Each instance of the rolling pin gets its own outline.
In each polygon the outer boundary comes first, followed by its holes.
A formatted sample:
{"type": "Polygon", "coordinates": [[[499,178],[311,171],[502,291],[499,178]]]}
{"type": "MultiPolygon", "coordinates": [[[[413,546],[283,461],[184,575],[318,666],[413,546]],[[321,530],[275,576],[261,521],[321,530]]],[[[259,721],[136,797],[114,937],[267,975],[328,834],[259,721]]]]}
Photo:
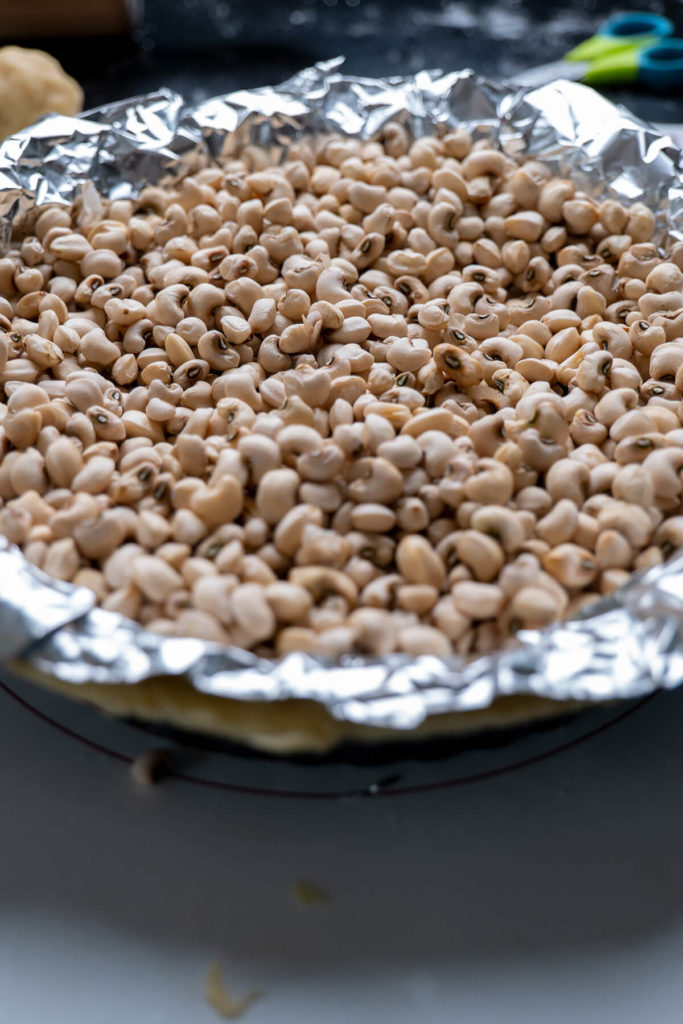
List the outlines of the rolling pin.
{"type": "Polygon", "coordinates": [[[135,22],[138,4],[135,0],[88,0],[86,4],[71,0],[63,0],[58,4],[51,0],[31,0],[17,4],[0,3],[0,41],[5,42],[27,41],[33,38],[44,38],[54,36],[76,36],[113,35],[127,33],[135,22]]]}

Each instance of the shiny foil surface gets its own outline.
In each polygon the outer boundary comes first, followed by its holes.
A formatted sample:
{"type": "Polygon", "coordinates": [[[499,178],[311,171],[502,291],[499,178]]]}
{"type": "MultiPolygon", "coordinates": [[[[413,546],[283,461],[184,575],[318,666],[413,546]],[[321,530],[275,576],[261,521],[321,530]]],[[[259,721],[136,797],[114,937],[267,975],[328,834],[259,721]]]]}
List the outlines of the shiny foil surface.
{"type": "MultiPolygon", "coordinates": [[[[134,197],[146,184],[168,182],[251,143],[270,147],[275,158],[300,136],[335,132],[368,139],[389,120],[399,120],[416,136],[431,134],[437,125],[462,125],[510,153],[526,152],[595,196],[645,202],[657,212],[658,238],[683,238],[683,190],[680,153],[671,140],[582,85],[562,81],[534,90],[487,81],[470,72],[421,72],[410,78],[379,80],[344,77],[337,59],[305,70],[280,86],[236,92],[189,106],[178,95],[164,91],[99,108],[75,119],[53,114],[0,145],[0,226],[6,243],[14,225],[29,224],[33,209],[48,202],[71,203],[88,180],[106,197],[134,197]]],[[[516,648],[465,663],[458,659],[394,654],[381,659],[350,655],[335,665],[303,653],[271,661],[240,650],[198,640],[159,636],[119,615],[95,607],[92,592],[50,579],[0,536],[0,657],[69,683],[135,684],[153,676],[183,676],[201,693],[258,702],[302,698],[318,701],[338,720],[399,730],[414,729],[430,715],[485,708],[504,695],[531,695],[561,701],[601,701],[634,697],[677,685],[683,678],[683,555],[646,572],[575,620],[540,631],[522,631],[516,648]]]]}

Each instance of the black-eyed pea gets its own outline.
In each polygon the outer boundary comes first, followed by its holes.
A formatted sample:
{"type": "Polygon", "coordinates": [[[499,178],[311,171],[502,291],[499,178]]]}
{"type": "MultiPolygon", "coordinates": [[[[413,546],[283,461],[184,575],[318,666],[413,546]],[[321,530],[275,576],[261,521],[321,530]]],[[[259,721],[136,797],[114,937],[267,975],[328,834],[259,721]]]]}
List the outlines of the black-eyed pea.
{"type": "Polygon", "coordinates": [[[655,499],[654,504],[667,508],[676,503],[680,500],[681,486],[681,471],[683,467],[683,451],[677,447],[669,446],[648,453],[644,462],[643,467],[650,477],[654,489],[655,499]]]}
{"type": "Polygon", "coordinates": [[[144,510],[139,513],[136,526],[135,535],[137,543],[148,550],[154,550],[169,540],[171,535],[171,525],[167,518],[150,510],[144,510]]]}
{"type": "Polygon", "coordinates": [[[132,619],[138,618],[141,610],[142,600],[142,596],[139,590],[134,586],[129,584],[113,590],[106,595],[102,601],[102,606],[105,610],[117,613],[132,619]]]}
{"type": "Polygon", "coordinates": [[[542,214],[534,210],[526,209],[506,217],[504,221],[504,227],[505,235],[509,238],[522,240],[528,243],[538,242],[548,225],[542,214]]]}
{"type": "Polygon", "coordinates": [[[276,520],[277,525],[274,531],[273,538],[278,550],[288,557],[293,557],[301,544],[305,527],[309,524],[322,526],[324,518],[321,508],[315,505],[301,503],[291,508],[276,520]]]}
{"type": "Polygon", "coordinates": [[[414,341],[406,337],[388,338],[387,362],[400,373],[409,372],[414,373],[430,361],[431,357],[430,349],[422,339],[414,341]]]}
{"type": "Polygon", "coordinates": [[[571,538],[572,542],[588,550],[594,550],[600,530],[596,519],[592,516],[583,512],[579,512],[575,529],[571,538]]]}
{"type": "Polygon", "coordinates": [[[664,436],[656,432],[650,432],[634,435],[629,435],[617,443],[614,452],[614,459],[621,465],[632,463],[642,463],[650,453],[664,446],[664,436]]]}
{"type": "Polygon", "coordinates": [[[479,462],[475,471],[465,482],[465,494],[468,499],[482,505],[505,505],[512,496],[514,485],[513,475],[508,466],[492,458],[482,458],[479,462]]]}
{"type": "Polygon", "coordinates": [[[352,553],[352,545],[347,536],[333,530],[324,529],[312,524],[307,524],[304,528],[301,543],[295,557],[296,563],[302,565],[328,565],[337,568],[342,568],[348,560],[352,553]]]}
{"type": "Polygon", "coordinates": [[[515,553],[525,538],[526,530],[520,514],[511,509],[496,505],[483,505],[474,509],[469,520],[469,524],[472,529],[491,536],[502,548],[507,555],[515,553]]]}
{"type": "Polygon", "coordinates": [[[653,545],[646,548],[637,555],[633,560],[632,569],[634,572],[647,570],[663,563],[666,558],[660,546],[653,545]]]}
{"type": "Polygon", "coordinates": [[[556,331],[545,347],[545,357],[557,363],[561,363],[578,351],[583,342],[575,324],[556,331]]]}
{"type": "Polygon", "coordinates": [[[604,296],[592,286],[585,285],[578,290],[575,300],[576,312],[581,317],[584,330],[589,328],[590,317],[593,317],[600,321],[604,319],[606,310],[606,300],[604,296]]]}
{"type": "Polygon", "coordinates": [[[601,397],[595,406],[593,411],[598,420],[609,427],[621,416],[626,412],[636,407],[638,403],[638,396],[632,389],[620,388],[608,392],[601,397]]]}
{"type": "MultiPolygon", "coordinates": [[[[191,637],[212,642],[226,645],[231,642],[230,634],[220,624],[215,616],[205,611],[200,611],[193,608],[183,608],[175,617],[175,627],[170,631],[170,635],[191,637]]],[[[147,628],[159,631],[159,622],[155,624],[148,624],[147,628]]]]}
{"type": "Polygon", "coordinates": [[[653,524],[647,512],[644,508],[621,501],[614,501],[600,509],[597,517],[597,521],[601,531],[608,530],[615,530],[621,533],[635,550],[640,550],[648,544],[653,532],[653,524]]]}
{"type": "Polygon", "coordinates": [[[423,463],[427,472],[433,480],[442,477],[450,460],[455,454],[454,441],[446,434],[438,430],[427,430],[418,435],[417,442],[423,453],[423,463]]]}
{"type": "Polygon", "coordinates": [[[119,421],[124,425],[127,438],[145,438],[155,443],[163,442],[164,438],[163,430],[160,425],[151,421],[143,412],[135,410],[126,410],[119,421]]]}
{"type": "Polygon", "coordinates": [[[359,598],[359,605],[379,609],[388,609],[394,607],[397,587],[405,582],[399,574],[393,573],[387,573],[373,579],[364,586],[359,598]]]}
{"type": "MultiPolygon", "coordinates": [[[[331,405],[339,398],[352,406],[363,396],[367,394],[367,386],[365,381],[361,377],[352,374],[336,377],[331,383],[328,400],[331,405]]],[[[367,401],[374,401],[374,396],[369,395],[367,401]]]]}
{"type": "Polygon", "coordinates": [[[233,522],[238,516],[242,510],[244,499],[243,485],[234,477],[229,475],[223,475],[209,486],[199,483],[189,503],[189,508],[211,529],[223,523],[233,522]]]}
{"type": "MultiPolygon", "coordinates": [[[[344,452],[351,455],[358,454],[363,448],[369,453],[381,455],[379,448],[384,444],[395,442],[395,432],[391,423],[386,419],[373,413],[366,414],[360,432],[357,425],[348,428],[340,427],[335,433],[335,442],[339,433],[339,443],[344,452]]],[[[416,461],[420,460],[422,452],[416,461]]]]}
{"type": "Polygon", "coordinates": [[[45,468],[45,462],[43,457],[37,449],[29,447],[17,453],[17,457],[12,461],[9,471],[9,479],[14,495],[20,495],[28,491],[35,491],[42,496],[48,489],[48,483],[45,468]]]}
{"type": "Polygon", "coordinates": [[[117,359],[111,367],[111,374],[114,381],[122,387],[129,386],[136,380],[138,373],[138,365],[134,355],[130,354],[125,354],[117,359]]]}
{"type": "Polygon", "coordinates": [[[653,422],[655,430],[659,432],[667,435],[666,439],[667,443],[679,444],[682,438],[677,435],[680,428],[680,421],[677,415],[677,410],[655,402],[650,402],[647,411],[653,422]]]}
{"type": "Polygon", "coordinates": [[[108,594],[108,588],[101,572],[89,567],[85,567],[77,570],[71,581],[76,586],[81,586],[89,589],[94,593],[98,603],[103,604],[108,594]]]}
{"type": "Polygon", "coordinates": [[[419,498],[415,496],[411,496],[401,499],[397,504],[396,509],[398,526],[407,532],[418,532],[426,529],[429,523],[429,513],[423,501],[419,498]]]}
{"type": "MultiPolygon", "coordinates": [[[[284,456],[293,455],[299,455],[306,452],[316,452],[320,450],[323,440],[318,432],[312,427],[305,424],[294,423],[285,426],[277,433],[277,441],[280,451],[284,456]]],[[[338,436],[335,431],[335,442],[338,436]]]]}
{"type": "Polygon", "coordinates": [[[437,657],[446,658],[450,656],[452,652],[450,643],[445,635],[433,627],[425,625],[411,625],[401,630],[398,637],[399,647],[401,651],[414,656],[427,655],[437,657]]]}
{"type": "Polygon", "coordinates": [[[514,370],[505,367],[500,369],[496,369],[492,375],[490,381],[490,385],[502,394],[504,398],[509,404],[510,407],[514,406],[524,394],[530,384],[523,375],[514,370]]]}
{"type": "Polygon", "coordinates": [[[0,533],[11,543],[22,545],[28,541],[32,526],[32,518],[29,510],[11,502],[4,508],[0,509],[0,533]]]}
{"type": "Polygon", "coordinates": [[[643,380],[637,367],[629,359],[615,358],[612,362],[609,378],[613,388],[630,388],[635,391],[639,391],[642,384],[643,380]]]}
{"type": "Polygon", "coordinates": [[[476,528],[464,530],[456,536],[454,543],[458,558],[470,569],[475,579],[479,581],[488,583],[495,579],[503,566],[505,559],[501,546],[492,536],[479,532],[476,528]]]}
{"type": "Polygon", "coordinates": [[[232,612],[235,622],[248,637],[251,645],[268,640],[273,636],[277,625],[275,615],[266,599],[266,595],[264,587],[258,583],[252,582],[238,584],[232,592],[232,612]]]}
{"type": "Polygon", "coordinates": [[[650,355],[649,367],[650,377],[656,380],[672,380],[676,378],[683,362],[683,342],[669,342],[657,347],[650,355]]]}
{"type": "Polygon", "coordinates": [[[452,599],[456,609],[461,615],[478,621],[496,618],[502,611],[505,601],[505,597],[501,588],[491,583],[472,581],[464,581],[456,584],[451,590],[452,599]]]}
{"type": "Polygon", "coordinates": [[[520,274],[515,276],[514,281],[515,286],[524,293],[528,293],[540,291],[547,285],[552,273],[552,269],[545,257],[539,255],[532,258],[526,267],[520,274]]]}
{"type": "Polygon", "coordinates": [[[634,243],[645,243],[649,241],[654,231],[655,223],[654,214],[648,207],[641,203],[635,203],[628,209],[628,216],[625,229],[626,233],[630,235],[634,243]]]}
{"type": "Polygon", "coordinates": [[[673,291],[680,291],[683,287],[683,272],[675,263],[669,262],[662,262],[651,270],[645,280],[646,287],[649,292],[665,293],[673,291]]]}
{"type": "Polygon", "coordinates": [[[367,314],[367,319],[370,324],[373,336],[383,340],[397,337],[406,336],[408,332],[408,326],[404,316],[397,314],[390,314],[386,312],[374,312],[367,314]]]}
{"type": "MultiPolygon", "coordinates": [[[[498,336],[502,329],[500,320],[495,312],[484,309],[466,315],[464,319],[463,329],[468,337],[477,341],[481,341],[498,336]]],[[[449,333],[451,337],[455,337],[455,331],[451,330],[449,333]]],[[[475,304],[479,307],[481,299],[475,304]]]]}
{"type": "Polygon", "coordinates": [[[313,601],[310,592],[303,587],[284,581],[279,580],[268,585],[265,589],[265,597],[279,623],[296,623],[305,621],[312,606],[313,601]]]}
{"type": "Polygon", "coordinates": [[[432,620],[438,629],[453,642],[461,640],[471,629],[472,621],[468,614],[464,613],[456,608],[452,595],[448,595],[437,602],[432,611],[432,620]]]}
{"type": "Polygon", "coordinates": [[[445,567],[441,559],[426,539],[420,535],[402,537],[396,549],[396,563],[400,572],[408,583],[428,584],[440,590],[445,578],[445,567]]]}
{"type": "MultiPolygon", "coordinates": [[[[376,454],[385,459],[401,470],[409,469],[419,464],[423,454],[422,449],[416,440],[408,434],[384,440],[376,447],[376,454]]],[[[370,417],[366,417],[366,423],[370,417]]]]}
{"type": "MultiPolygon", "coordinates": [[[[46,526],[51,522],[53,510],[50,504],[34,491],[27,491],[15,500],[15,506],[25,508],[29,511],[33,525],[31,537],[33,537],[34,531],[40,531],[41,527],[46,526]]],[[[51,533],[44,538],[51,539],[51,533]]]]}
{"type": "Polygon", "coordinates": [[[74,491],[98,494],[106,491],[112,480],[115,469],[115,463],[113,459],[103,456],[95,456],[90,458],[79,472],[73,477],[70,485],[74,491]]]}
{"type": "Polygon", "coordinates": [[[299,495],[302,502],[315,505],[328,514],[337,512],[343,504],[343,493],[339,486],[332,482],[320,483],[305,480],[301,485],[299,495]]]}
{"type": "Polygon", "coordinates": [[[348,487],[349,498],[355,502],[375,502],[386,505],[390,504],[398,499],[402,495],[403,489],[403,477],[400,471],[388,460],[378,457],[357,460],[353,468],[353,477],[348,487]]]}
{"type": "Polygon", "coordinates": [[[24,408],[5,417],[2,424],[5,436],[10,443],[17,449],[25,449],[35,444],[38,438],[42,425],[41,413],[35,408],[24,408]]]}
{"type": "Polygon", "coordinates": [[[74,540],[70,538],[64,538],[51,543],[47,549],[42,564],[43,571],[54,578],[65,581],[72,581],[80,566],[80,556],[74,540]]]}
{"type": "Polygon", "coordinates": [[[531,257],[531,253],[527,242],[520,238],[505,242],[500,251],[503,264],[511,273],[516,275],[523,272],[524,269],[528,264],[531,257]]]}
{"type": "Polygon", "coordinates": [[[514,559],[506,564],[499,575],[498,583],[506,597],[510,597],[521,588],[528,585],[534,585],[541,570],[538,559],[534,555],[525,552],[517,555],[514,559]]]}
{"type": "Polygon", "coordinates": [[[196,578],[191,586],[191,600],[195,608],[206,614],[212,615],[224,626],[230,626],[234,621],[234,595],[238,582],[237,577],[230,575],[218,575],[206,573],[196,578]]]}
{"type": "MultiPolygon", "coordinates": [[[[80,352],[88,365],[103,368],[111,367],[122,354],[120,346],[109,340],[103,330],[99,327],[94,327],[81,337],[80,352]]],[[[63,358],[60,349],[60,358],[63,358]]]]}
{"type": "Polygon", "coordinates": [[[623,414],[610,426],[609,437],[618,442],[628,437],[657,431],[657,424],[654,418],[644,409],[633,409],[623,414]]]}
{"type": "Polygon", "coordinates": [[[570,436],[576,445],[581,445],[587,443],[595,444],[599,446],[604,442],[608,434],[607,427],[596,419],[594,413],[587,409],[577,409],[572,419],[569,430],[570,436]]]}
{"type": "Polygon", "coordinates": [[[619,568],[626,569],[633,563],[634,551],[627,539],[616,530],[603,530],[597,538],[595,545],[595,552],[596,564],[600,570],[619,568]]]}
{"type": "Polygon", "coordinates": [[[552,576],[564,587],[570,590],[587,587],[594,581],[598,571],[594,555],[591,551],[572,543],[563,543],[551,548],[543,558],[542,563],[547,572],[552,576]]]}
{"type": "Polygon", "coordinates": [[[606,200],[599,205],[598,210],[600,222],[605,229],[611,233],[620,233],[625,229],[628,218],[628,213],[624,208],[622,204],[614,200],[606,200]]]}
{"type": "Polygon", "coordinates": [[[546,589],[531,584],[520,589],[512,595],[508,609],[511,619],[519,624],[519,628],[528,629],[541,629],[549,625],[560,617],[562,609],[553,599],[546,589]]]}
{"type": "Polygon", "coordinates": [[[545,230],[540,240],[541,247],[544,253],[550,254],[555,253],[566,245],[568,237],[565,227],[561,225],[554,225],[545,230]]]}
{"type": "Polygon", "coordinates": [[[631,578],[631,573],[621,569],[615,568],[611,568],[602,571],[599,580],[599,589],[601,594],[608,595],[612,593],[629,582],[631,578]]]}
{"type": "Polygon", "coordinates": [[[218,575],[218,571],[214,563],[209,559],[197,556],[193,556],[186,559],[181,567],[180,572],[187,587],[191,590],[197,580],[202,577],[207,576],[214,576],[218,575]]]}
{"type": "Polygon", "coordinates": [[[348,623],[354,633],[356,644],[361,651],[377,656],[385,655],[396,649],[398,640],[397,631],[392,615],[380,607],[362,607],[353,611],[349,617],[348,623]]]}
{"type": "Polygon", "coordinates": [[[469,424],[463,417],[456,415],[444,406],[427,409],[416,409],[410,419],[401,428],[401,435],[406,435],[417,439],[424,433],[430,431],[439,431],[447,434],[452,438],[462,437],[468,433],[469,424]]]}
{"type": "Polygon", "coordinates": [[[99,440],[115,442],[123,441],[127,435],[126,427],[121,417],[102,405],[93,405],[88,410],[87,415],[93,426],[96,436],[99,440]]]}
{"type": "Polygon", "coordinates": [[[138,557],[135,561],[132,571],[132,581],[147,599],[156,604],[162,604],[169,600],[175,591],[183,589],[183,578],[164,558],[145,554],[138,557]]]}
{"type": "Polygon", "coordinates": [[[52,369],[58,366],[64,358],[64,353],[60,346],[38,334],[26,334],[23,340],[24,350],[28,358],[37,366],[44,370],[52,369]]]}
{"type": "Polygon", "coordinates": [[[381,576],[381,571],[373,562],[368,559],[357,556],[352,556],[344,567],[344,571],[353,581],[360,592],[364,587],[373,580],[381,576]]]}
{"type": "Polygon", "coordinates": [[[29,358],[18,358],[9,359],[0,375],[0,383],[4,384],[13,383],[33,383],[37,380],[41,373],[41,368],[29,358]]]}
{"type": "MultiPolygon", "coordinates": [[[[57,491],[57,495],[64,495],[53,505],[55,512],[51,520],[51,527],[55,538],[59,538],[72,535],[75,527],[84,519],[98,516],[102,506],[93,496],[83,493],[73,493],[65,490],[57,491]]],[[[45,496],[52,498],[53,491],[45,496]]],[[[5,461],[9,461],[9,455],[5,461]]]]}
{"type": "Polygon", "coordinates": [[[583,410],[592,412],[597,402],[597,397],[581,391],[579,388],[573,387],[562,398],[562,404],[565,415],[570,423],[578,410],[583,410]]]}
{"type": "Polygon", "coordinates": [[[576,235],[586,235],[599,219],[598,210],[594,203],[587,199],[568,199],[562,205],[561,214],[570,232],[576,235]]]}
{"type": "Polygon", "coordinates": [[[236,576],[242,574],[244,565],[244,548],[241,541],[237,536],[230,539],[225,535],[222,543],[216,540],[216,532],[211,534],[212,540],[206,546],[207,556],[211,557],[217,572],[223,576],[236,576]]]}
{"type": "Polygon", "coordinates": [[[555,380],[557,375],[558,364],[555,360],[543,358],[522,358],[516,365],[516,369],[527,381],[532,382],[536,381],[551,382],[555,380]]]}
{"type": "Polygon", "coordinates": [[[603,394],[611,380],[611,375],[614,359],[610,352],[600,350],[586,354],[581,362],[574,379],[576,386],[583,390],[598,396],[603,394]]]}
{"type": "Polygon", "coordinates": [[[92,560],[105,559],[122,544],[127,532],[125,520],[119,515],[115,509],[106,509],[98,516],[80,520],[73,529],[72,533],[80,552],[83,556],[92,560]]]}
{"type": "Polygon", "coordinates": [[[279,468],[282,463],[282,451],[275,440],[264,435],[252,433],[240,438],[237,445],[239,453],[249,468],[250,476],[252,483],[257,485],[264,474],[269,470],[279,468]]]}
{"type": "Polygon", "coordinates": [[[63,436],[50,445],[45,453],[45,467],[49,478],[52,484],[58,487],[70,487],[72,481],[82,468],[83,461],[79,447],[69,439],[63,436]]]}
{"type": "MultiPolygon", "coordinates": [[[[617,466],[611,482],[611,490],[614,497],[621,501],[642,506],[647,509],[655,504],[655,484],[651,470],[643,465],[635,462],[624,465],[617,466]]],[[[670,477],[668,471],[670,467],[665,464],[666,477],[673,486],[673,497],[676,492],[676,484],[675,473],[670,477]]]]}
{"type": "Polygon", "coordinates": [[[171,403],[167,402],[160,398],[153,398],[148,403],[145,410],[146,414],[151,421],[161,423],[165,423],[174,418],[177,410],[171,403]]]}
{"type": "Polygon", "coordinates": [[[397,521],[396,513],[389,507],[375,503],[362,503],[355,506],[351,514],[351,523],[354,529],[370,533],[385,533],[393,529],[397,521]]]}

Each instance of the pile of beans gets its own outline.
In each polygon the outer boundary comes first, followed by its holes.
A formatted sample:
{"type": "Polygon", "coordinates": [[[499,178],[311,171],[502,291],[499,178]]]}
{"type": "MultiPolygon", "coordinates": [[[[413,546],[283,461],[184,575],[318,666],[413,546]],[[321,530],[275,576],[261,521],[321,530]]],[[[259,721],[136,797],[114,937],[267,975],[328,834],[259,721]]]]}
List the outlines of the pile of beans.
{"type": "Polygon", "coordinates": [[[45,206],[0,264],[0,531],[50,576],[91,588],[100,604],[164,634],[201,637],[269,654],[301,650],[336,657],[348,652],[470,655],[502,648],[520,628],[544,627],[627,582],[631,572],[658,564],[683,541],[683,244],[664,252],[653,244],[654,216],[644,205],[595,200],[535,161],[514,160],[460,130],[411,142],[399,124],[388,124],[378,142],[327,138],[295,145],[280,165],[258,147],[169,187],[145,187],[138,199],[105,201],[88,191],[71,207],[45,206]]]}

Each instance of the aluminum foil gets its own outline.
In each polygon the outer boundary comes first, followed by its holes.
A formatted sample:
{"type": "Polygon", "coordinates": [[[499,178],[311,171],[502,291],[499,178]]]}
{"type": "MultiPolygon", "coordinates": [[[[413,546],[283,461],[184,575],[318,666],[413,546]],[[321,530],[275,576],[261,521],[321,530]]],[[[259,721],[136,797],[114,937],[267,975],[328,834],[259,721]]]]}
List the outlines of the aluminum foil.
{"type": "MultiPolygon", "coordinates": [[[[370,138],[389,120],[399,120],[417,136],[431,133],[437,125],[465,125],[478,138],[487,138],[512,153],[525,150],[596,196],[644,201],[657,211],[659,237],[683,238],[683,191],[680,152],[669,139],[584,86],[563,81],[532,91],[494,83],[468,72],[422,72],[408,79],[371,80],[343,76],[338,59],[305,70],[279,87],[237,92],[188,107],[178,95],[165,91],[93,110],[76,119],[50,115],[0,146],[0,214],[5,241],[16,222],[47,202],[70,203],[88,180],[109,197],[133,197],[145,184],[168,181],[251,143],[272,147],[274,157],[301,135],[331,132],[370,138]]],[[[336,719],[400,730],[416,728],[428,715],[485,708],[501,696],[525,694],[558,700],[600,701],[632,697],[676,685],[683,677],[683,555],[637,578],[581,618],[540,631],[523,631],[516,649],[465,664],[457,658],[391,656],[381,659],[352,656],[334,665],[301,653],[272,662],[243,651],[197,640],[161,637],[118,615],[95,607],[92,592],[54,581],[28,563],[19,550],[0,538],[0,660],[11,660],[70,683],[135,684],[155,675],[185,676],[199,692],[259,702],[303,697],[322,703],[336,719]]]]}

